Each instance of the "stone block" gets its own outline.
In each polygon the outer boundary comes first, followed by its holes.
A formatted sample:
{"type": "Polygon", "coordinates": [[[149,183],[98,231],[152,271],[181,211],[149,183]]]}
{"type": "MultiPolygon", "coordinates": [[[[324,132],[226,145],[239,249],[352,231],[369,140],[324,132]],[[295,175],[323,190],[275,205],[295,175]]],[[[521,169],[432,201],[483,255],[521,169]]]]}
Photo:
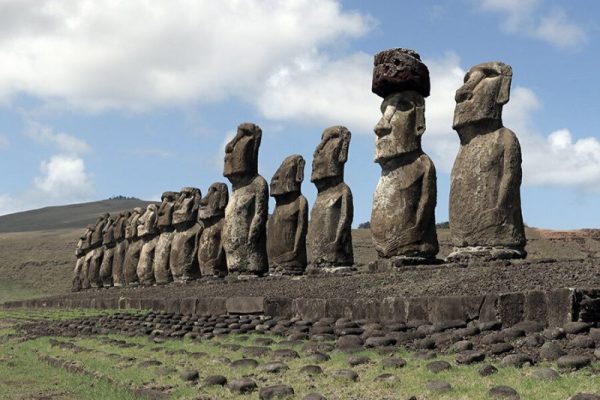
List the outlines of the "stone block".
{"type": "Polygon", "coordinates": [[[525,298],[524,293],[509,293],[505,294],[501,294],[498,299],[498,308],[499,318],[504,327],[512,326],[524,320],[525,298]]]}
{"type": "Polygon", "coordinates": [[[297,298],[292,301],[292,315],[303,318],[303,319],[316,320],[327,316],[326,311],[326,299],[304,298],[297,298]]]}
{"type": "Polygon", "coordinates": [[[480,322],[491,322],[499,320],[498,309],[498,296],[494,294],[485,295],[480,308],[479,313],[479,318],[480,322]]]}
{"type": "Polygon", "coordinates": [[[326,306],[326,313],[327,317],[338,318],[351,318],[353,310],[353,305],[351,300],[342,298],[335,298],[333,299],[327,299],[326,306]]]}
{"type": "Polygon", "coordinates": [[[570,322],[576,320],[578,316],[576,310],[575,290],[573,289],[565,288],[552,291],[546,292],[547,313],[547,325],[550,327],[562,327],[566,322],[570,322]]]}
{"type": "Polygon", "coordinates": [[[381,301],[376,299],[359,298],[352,301],[352,317],[354,320],[365,319],[371,321],[379,321],[381,316],[380,312],[381,308],[381,301]]]}
{"type": "Polygon", "coordinates": [[[548,309],[545,292],[539,291],[530,291],[525,293],[525,302],[524,319],[529,321],[533,321],[540,322],[546,325],[547,321],[548,309]]]}
{"type": "Polygon", "coordinates": [[[276,298],[269,298],[265,299],[265,307],[264,314],[270,316],[276,317],[291,318],[292,316],[292,299],[283,297],[278,297],[276,298]]]}
{"type": "Polygon", "coordinates": [[[196,314],[201,315],[223,315],[227,313],[226,302],[226,297],[211,297],[209,298],[198,298],[196,304],[196,314]]]}
{"type": "Polygon", "coordinates": [[[400,322],[405,323],[407,320],[407,303],[404,298],[394,297],[388,297],[381,300],[380,320],[383,322],[400,322]]]}
{"type": "Polygon", "coordinates": [[[409,321],[421,320],[422,321],[429,321],[430,316],[428,307],[429,299],[425,297],[420,298],[411,298],[407,299],[407,307],[406,320],[409,321]]]}
{"type": "Polygon", "coordinates": [[[167,313],[172,313],[179,314],[181,311],[180,299],[167,299],[165,302],[166,308],[167,313]]]}
{"type": "Polygon", "coordinates": [[[196,298],[184,298],[180,300],[180,313],[187,315],[191,315],[196,314],[196,298]]]}
{"type": "Polygon", "coordinates": [[[264,297],[257,297],[242,296],[238,297],[233,297],[227,298],[226,303],[227,314],[262,314],[264,311],[264,297]]]}
{"type": "Polygon", "coordinates": [[[578,307],[579,312],[578,319],[584,322],[600,322],[600,290],[586,289],[584,290],[578,290],[578,294],[577,298],[580,299],[578,307]]]}

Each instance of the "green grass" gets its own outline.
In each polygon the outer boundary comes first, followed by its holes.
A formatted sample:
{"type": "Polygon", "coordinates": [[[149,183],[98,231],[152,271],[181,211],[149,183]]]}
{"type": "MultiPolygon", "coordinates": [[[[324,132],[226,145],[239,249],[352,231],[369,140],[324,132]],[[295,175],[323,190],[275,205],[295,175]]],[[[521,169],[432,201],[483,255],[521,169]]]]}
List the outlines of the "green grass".
{"type": "MultiPolygon", "coordinates": [[[[455,364],[453,355],[445,355],[436,359],[451,362],[452,369],[436,375],[426,369],[427,361],[413,359],[412,354],[400,348],[393,356],[407,359],[407,367],[395,370],[385,370],[380,366],[383,356],[374,351],[364,351],[358,354],[367,355],[373,362],[369,364],[355,367],[348,366],[348,354],[336,351],[329,353],[331,360],[319,364],[325,373],[312,378],[300,373],[299,369],[308,364],[314,364],[303,351],[301,345],[292,347],[301,355],[300,359],[284,361],[290,369],[276,375],[249,368],[233,370],[227,364],[217,361],[218,356],[234,360],[244,357],[242,350],[233,350],[223,346],[230,344],[245,346],[255,345],[254,340],[265,335],[248,335],[247,340],[235,335],[203,341],[173,340],[157,343],[145,337],[132,337],[117,335],[101,335],[71,338],[40,338],[23,342],[14,337],[3,341],[2,336],[11,332],[10,321],[45,318],[67,319],[92,314],[98,310],[56,310],[41,316],[39,310],[0,311],[0,397],[9,390],[17,390],[17,399],[33,398],[40,393],[58,395],[52,398],[74,398],[91,399],[96,398],[119,399],[136,398],[127,388],[146,388],[163,391],[173,399],[196,399],[201,393],[215,399],[257,399],[259,395],[235,396],[225,387],[204,388],[197,384],[187,384],[180,379],[179,372],[188,369],[197,369],[202,377],[219,374],[225,376],[230,380],[249,375],[261,387],[282,383],[292,386],[298,399],[316,390],[329,399],[405,399],[413,395],[424,396],[429,400],[488,399],[488,391],[492,386],[505,385],[515,388],[523,399],[564,400],[579,392],[600,393],[600,363],[577,372],[563,373],[558,381],[541,381],[531,377],[535,368],[556,366],[549,364],[541,364],[534,367],[519,369],[502,367],[496,363],[492,363],[500,370],[497,374],[487,377],[480,377],[477,371],[480,365],[460,366],[455,364]],[[104,378],[91,380],[84,375],[69,373],[40,362],[38,357],[44,355],[74,362],[88,372],[104,378]],[[431,380],[445,380],[453,386],[452,392],[446,394],[430,393],[424,386],[431,380]],[[353,369],[361,376],[358,382],[341,381],[332,375],[337,369],[353,369]],[[84,351],[76,351],[50,345],[50,339],[72,343],[84,351]],[[400,379],[394,383],[375,382],[374,378],[383,373],[392,373],[400,379]],[[141,368],[140,362],[157,359],[163,365],[141,368]],[[135,345],[123,348],[116,345],[114,339],[135,345]],[[190,357],[189,352],[201,352],[207,354],[199,358],[190,357]],[[166,368],[174,368],[176,372],[160,374],[166,368]]],[[[261,365],[271,360],[271,354],[256,358],[261,365]]],[[[286,347],[277,343],[267,346],[274,350],[286,347]]],[[[278,342],[283,338],[270,336],[278,342]]]]}

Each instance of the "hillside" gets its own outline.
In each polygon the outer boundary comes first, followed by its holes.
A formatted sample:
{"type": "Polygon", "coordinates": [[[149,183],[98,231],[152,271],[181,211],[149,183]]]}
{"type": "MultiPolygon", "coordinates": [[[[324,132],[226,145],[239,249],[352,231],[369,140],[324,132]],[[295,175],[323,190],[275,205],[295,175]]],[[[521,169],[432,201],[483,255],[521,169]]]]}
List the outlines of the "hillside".
{"type": "Polygon", "coordinates": [[[136,207],[146,207],[150,202],[137,199],[112,199],[99,201],[61,206],[46,207],[39,209],[0,216],[0,233],[17,232],[24,232],[48,230],[78,228],[83,229],[89,224],[93,223],[100,214],[107,212],[111,214],[126,210],[130,210],[136,207]]]}

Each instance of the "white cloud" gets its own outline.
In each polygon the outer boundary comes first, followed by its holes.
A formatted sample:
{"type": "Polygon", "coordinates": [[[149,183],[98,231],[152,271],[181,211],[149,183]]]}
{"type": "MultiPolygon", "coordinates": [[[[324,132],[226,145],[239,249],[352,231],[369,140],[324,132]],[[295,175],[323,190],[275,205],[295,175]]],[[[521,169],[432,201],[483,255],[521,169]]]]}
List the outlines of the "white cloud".
{"type": "Polygon", "coordinates": [[[283,66],[270,77],[266,86],[257,99],[258,109],[268,118],[278,120],[290,120],[301,123],[306,122],[328,125],[345,125],[352,131],[372,132],[372,127],[379,117],[379,106],[381,99],[370,92],[373,57],[363,53],[357,53],[346,57],[333,60],[324,55],[314,54],[308,57],[298,58],[288,65],[283,66]]]}
{"type": "Polygon", "coordinates": [[[85,153],[91,150],[90,146],[85,141],[67,133],[57,132],[52,128],[48,126],[32,121],[27,121],[24,135],[40,143],[49,143],[54,145],[62,152],[77,154],[85,153]]]}
{"type": "Polygon", "coordinates": [[[541,18],[539,24],[531,34],[535,37],[545,41],[563,49],[572,48],[577,48],[587,42],[587,36],[584,30],[576,24],[572,22],[563,10],[555,9],[552,13],[541,18]]]}
{"type": "Polygon", "coordinates": [[[513,34],[523,34],[542,41],[561,49],[578,49],[587,42],[588,38],[584,29],[571,19],[561,7],[554,7],[549,11],[541,10],[542,0],[487,0],[479,1],[469,0],[482,11],[499,13],[504,16],[501,26],[502,31],[513,34]]]}
{"type": "Polygon", "coordinates": [[[86,171],[83,159],[73,156],[59,154],[52,156],[48,161],[42,161],[40,168],[43,175],[34,179],[34,188],[44,195],[54,199],[63,199],[67,198],[72,200],[88,198],[93,191],[93,186],[89,176],[86,171]]]}
{"type": "Polygon", "coordinates": [[[256,90],[273,71],[292,58],[332,44],[338,46],[342,40],[364,34],[371,23],[368,17],[343,10],[337,0],[260,1],[256,0],[229,0],[213,1],[183,0],[161,1],[131,0],[120,2],[108,0],[83,0],[75,2],[64,0],[5,0],[0,5],[0,100],[22,93],[86,110],[122,109],[137,110],[192,101],[209,101],[256,90]]]}

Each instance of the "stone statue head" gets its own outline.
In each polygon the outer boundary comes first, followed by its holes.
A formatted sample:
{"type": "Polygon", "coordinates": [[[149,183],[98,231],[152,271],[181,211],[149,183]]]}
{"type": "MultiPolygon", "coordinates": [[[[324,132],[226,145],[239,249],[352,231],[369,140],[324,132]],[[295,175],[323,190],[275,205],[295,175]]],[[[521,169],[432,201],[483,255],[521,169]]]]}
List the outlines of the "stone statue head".
{"type": "Polygon", "coordinates": [[[293,192],[300,192],[302,182],[304,179],[304,173],[305,161],[302,156],[297,154],[286,157],[271,179],[270,188],[270,195],[273,197],[293,192]]]}
{"type": "Polygon", "coordinates": [[[499,62],[488,62],[473,66],[467,73],[464,79],[464,83],[456,92],[455,98],[456,104],[454,116],[453,128],[458,129],[464,126],[476,123],[484,123],[487,121],[501,121],[502,111],[502,106],[509,101],[512,76],[512,69],[509,65],[499,62]]]}
{"type": "Polygon", "coordinates": [[[383,101],[381,107],[382,117],[374,127],[374,131],[377,136],[376,143],[375,162],[383,162],[400,155],[421,149],[421,137],[425,130],[425,101],[423,97],[420,93],[413,91],[403,91],[387,96],[383,101]]]}
{"type": "Polygon", "coordinates": [[[257,125],[252,123],[243,123],[238,126],[236,136],[225,146],[224,169],[223,175],[228,178],[239,176],[255,176],[258,172],[258,153],[261,142],[262,132],[261,128],[257,125]]]}
{"type": "Polygon", "coordinates": [[[101,245],[103,240],[103,230],[105,225],[109,218],[109,213],[105,213],[103,214],[97,218],[91,240],[93,246],[94,245],[101,245]]]}
{"type": "Polygon", "coordinates": [[[185,187],[181,189],[178,199],[175,204],[175,209],[173,215],[173,225],[178,224],[194,222],[197,220],[197,213],[201,196],[200,189],[192,187],[185,187]]]}
{"type": "Polygon", "coordinates": [[[311,182],[315,182],[324,179],[334,177],[343,177],[344,169],[344,165],[348,157],[348,151],[351,137],[351,133],[346,127],[340,126],[333,126],[325,129],[322,135],[321,140],[313,155],[311,182]]]}
{"type": "Polygon", "coordinates": [[[125,237],[128,239],[132,239],[138,237],[138,221],[140,217],[144,212],[144,209],[140,207],[135,207],[128,219],[125,231],[125,237]]]}
{"type": "Polygon", "coordinates": [[[119,214],[115,223],[114,233],[115,239],[115,240],[119,241],[125,238],[125,233],[128,222],[129,216],[130,218],[131,212],[129,211],[124,211],[119,214]]]}
{"type": "Polygon", "coordinates": [[[161,228],[166,228],[172,225],[173,214],[175,207],[175,203],[177,200],[179,193],[170,191],[167,191],[162,194],[160,207],[158,209],[158,214],[157,225],[161,228]]]}
{"type": "Polygon", "coordinates": [[[198,216],[200,220],[205,220],[214,217],[219,217],[224,216],[225,209],[228,203],[229,198],[227,185],[224,183],[218,182],[212,184],[208,189],[207,194],[201,199],[199,207],[198,216]]]}
{"type": "Polygon", "coordinates": [[[157,223],[158,207],[154,204],[149,204],[144,212],[138,220],[138,236],[142,237],[147,236],[153,235],[157,233],[157,223]]]}
{"type": "Polygon", "coordinates": [[[115,237],[114,233],[115,229],[115,224],[116,220],[113,218],[109,218],[103,229],[103,245],[109,245],[114,243],[115,241],[115,237]]]}

